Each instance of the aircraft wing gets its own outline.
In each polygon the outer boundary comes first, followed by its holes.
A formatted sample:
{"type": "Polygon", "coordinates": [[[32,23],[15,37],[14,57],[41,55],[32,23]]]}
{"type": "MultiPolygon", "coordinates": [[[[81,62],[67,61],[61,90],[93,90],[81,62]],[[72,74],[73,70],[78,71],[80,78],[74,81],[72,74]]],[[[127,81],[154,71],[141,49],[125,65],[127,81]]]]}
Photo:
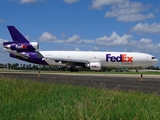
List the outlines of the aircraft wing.
{"type": "Polygon", "coordinates": [[[6,51],[16,56],[21,57],[25,59],[28,59],[29,57],[29,56],[19,53],[16,52],[8,49],[6,49],[6,51]]]}
{"type": "MultiPolygon", "coordinates": [[[[55,58],[50,58],[48,59],[53,60],[57,62],[62,61],[60,62],[65,63],[78,64],[85,64],[90,62],[85,60],[69,59],[55,58]]],[[[35,51],[38,57],[40,58],[44,58],[45,59],[44,60],[49,58],[45,58],[44,57],[39,51],[35,51]]]]}

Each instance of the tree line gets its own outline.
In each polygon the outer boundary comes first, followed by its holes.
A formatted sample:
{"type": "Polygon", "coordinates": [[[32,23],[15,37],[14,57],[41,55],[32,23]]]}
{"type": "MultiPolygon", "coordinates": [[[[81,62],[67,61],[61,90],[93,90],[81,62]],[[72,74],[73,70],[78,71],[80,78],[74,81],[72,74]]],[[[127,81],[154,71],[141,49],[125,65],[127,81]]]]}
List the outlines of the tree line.
{"type": "MultiPolygon", "coordinates": [[[[8,63],[4,63],[6,64],[1,63],[0,66],[1,69],[5,69],[16,70],[38,70],[53,71],[70,71],[70,67],[64,66],[53,66],[43,65],[31,64],[13,63],[14,64],[8,63]]],[[[114,69],[114,70],[118,68],[114,68],[106,67],[104,69],[103,67],[100,71],[104,72],[105,71],[110,71],[114,69]]],[[[150,67],[146,67],[145,69],[160,70],[159,66],[152,66],[150,67]]],[[[77,67],[78,71],[91,71],[87,68],[79,67],[78,68],[77,67]]],[[[124,69],[120,69],[120,71],[125,71],[129,70],[126,68],[122,68],[124,69]]],[[[134,69],[136,68],[131,68],[134,69]]]]}

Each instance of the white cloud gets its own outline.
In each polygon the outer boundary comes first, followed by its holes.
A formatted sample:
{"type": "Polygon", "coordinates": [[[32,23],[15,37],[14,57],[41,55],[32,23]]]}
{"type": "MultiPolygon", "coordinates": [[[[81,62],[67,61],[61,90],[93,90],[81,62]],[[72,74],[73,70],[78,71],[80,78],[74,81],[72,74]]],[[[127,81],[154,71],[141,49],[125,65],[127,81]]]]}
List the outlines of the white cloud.
{"type": "Polygon", "coordinates": [[[126,34],[121,37],[115,32],[114,31],[110,37],[105,36],[100,38],[98,38],[96,39],[96,43],[99,45],[111,46],[122,45],[127,45],[129,41],[132,37],[133,36],[129,35],[126,34]]]}
{"type": "Polygon", "coordinates": [[[75,51],[79,51],[81,50],[77,47],[76,46],[75,51]]]}
{"type": "Polygon", "coordinates": [[[65,47],[61,48],[60,50],[64,51],[68,51],[70,50],[65,47]]]}
{"type": "Polygon", "coordinates": [[[71,44],[69,43],[73,44],[71,43],[77,43],[81,38],[81,37],[75,34],[76,35],[74,35],[66,40],[65,42],[71,44]]]}
{"type": "Polygon", "coordinates": [[[65,40],[56,40],[52,42],[56,43],[60,43],[60,44],[65,42],[63,41],[65,40]]]}
{"type": "Polygon", "coordinates": [[[67,37],[64,32],[62,32],[62,36],[65,40],[67,37]]]}
{"type": "Polygon", "coordinates": [[[138,42],[144,45],[145,44],[149,44],[153,41],[151,39],[147,38],[148,39],[143,38],[138,42]]]}
{"type": "Polygon", "coordinates": [[[147,5],[145,8],[145,5],[144,7],[142,3],[134,2],[130,3],[132,2],[123,2],[125,3],[113,5],[111,8],[112,11],[111,12],[107,12],[106,15],[109,17],[114,17],[125,14],[133,14],[141,12],[148,8],[147,5]]]}
{"type": "Polygon", "coordinates": [[[142,38],[138,41],[135,41],[135,44],[132,45],[135,46],[138,50],[147,51],[157,51],[158,47],[156,44],[153,44],[151,39],[147,38],[142,38]]]}
{"type": "MultiPolygon", "coordinates": [[[[109,47],[116,46],[120,47],[121,46],[126,46],[126,48],[129,47],[131,49],[133,49],[140,52],[140,51],[143,52],[141,51],[146,52],[160,52],[160,43],[157,44],[152,42],[152,40],[148,38],[142,38],[139,40],[132,40],[132,36],[128,34],[124,34],[123,36],[119,36],[116,32],[113,32],[109,37],[105,36],[101,37],[96,39],[96,44],[100,46],[105,46],[109,47]]],[[[96,49],[96,48],[97,47],[93,48],[96,49]]]]}
{"type": "Polygon", "coordinates": [[[94,51],[97,51],[99,48],[95,46],[93,48],[94,51]]]}
{"type": "Polygon", "coordinates": [[[81,44],[95,44],[95,40],[88,40],[90,39],[86,40],[88,39],[82,39],[80,40],[76,43],[81,44]]]}
{"type": "Polygon", "coordinates": [[[0,38],[0,62],[8,62],[8,57],[9,59],[8,53],[4,50],[3,46],[3,42],[7,42],[9,40],[5,40],[0,38]]]}
{"type": "Polygon", "coordinates": [[[0,39],[0,44],[2,47],[3,42],[7,42],[9,40],[5,40],[1,38],[0,39]]]}
{"type": "Polygon", "coordinates": [[[58,38],[57,37],[48,32],[44,32],[40,38],[38,39],[41,41],[54,41],[58,38]]]}
{"type": "Polygon", "coordinates": [[[111,5],[111,11],[106,12],[105,17],[116,17],[118,21],[128,22],[139,21],[145,20],[148,19],[153,18],[155,17],[153,13],[149,13],[144,15],[144,14],[141,13],[145,11],[152,6],[148,5],[144,5],[140,2],[132,2],[129,0],[92,0],[92,5],[90,6],[94,9],[98,9],[102,7],[103,6],[107,5],[111,5]]]}
{"type": "Polygon", "coordinates": [[[0,54],[3,50],[4,53],[3,42],[7,42],[9,40],[5,40],[1,38],[0,39],[0,54]]]}
{"type": "Polygon", "coordinates": [[[145,24],[139,23],[138,24],[134,26],[134,27],[130,29],[131,32],[144,33],[160,33],[160,23],[154,23],[150,24],[146,23],[145,24]]]}
{"type": "Polygon", "coordinates": [[[68,4],[74,3],[80,1],[78,0],[62,0],[68,4]]]}
{"type": "Polygon", "coordinates": [[[147,19],[156,17],[153,15],[155,14],[150,13],[146,15],[140,14],[143,12],[147,10],[150,6],[148,5],[143,5],[142,3],[138,2],[132,2],[128,1],[126,2],[125,2],[121,4],[116,4],[111,7],[111,10],[113,11],[106,12],[105,17],[117,17],[117,20],[121,21],[126,22],[141,21],[147,19]]]}
{"type": "Polygon", "coordinates": [[[0,38],[0,48],[2,48],[2,45],[4,40],[0,38]]]}
{"type": "Polygon", "coordinates": [[[160,53],[160,51],[159,47],[160,49],[159,44],[153,44],[151,39],[147,38],[143,38],[139,41],[137,41],[137,44],[136,42],[135,47],[137,47],[137,49],[147,52],[147,51],[151,52],[150,51],[154,52],[158,52],[159,51],[160,53]]]}
{"type": "Polygon", "coordinates": [[[117,19],[117,20],[125,22],[129,22],[140,21],[151,18],[154,18],[154,14],[151,13],[147,15],[137,14],[123,15],[118,16],[117,19]]]}
{"type": "Polygon", "coordinates": [[[92,0],[91,8],[92,7],[94,9],[100,9],[102,6],[114,4],[122,3],[128,0],[92,0]]]}
{"type": "Polygon", "coordinates": [[[21,5],[22,4],[27,3],[31,3],[40,1],[42,0],[20,0],[21,5]]]}

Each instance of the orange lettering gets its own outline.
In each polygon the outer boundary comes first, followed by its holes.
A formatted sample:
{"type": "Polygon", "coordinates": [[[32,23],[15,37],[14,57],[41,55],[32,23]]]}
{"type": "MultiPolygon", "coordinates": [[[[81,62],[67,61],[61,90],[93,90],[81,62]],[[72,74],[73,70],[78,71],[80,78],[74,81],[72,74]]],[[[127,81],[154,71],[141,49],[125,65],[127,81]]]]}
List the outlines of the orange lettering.
{"type": "Polygon", "coordinates": [[[133,59],[132,61],[133,57],[128,57],[128,61],[126,62],[133,62],[133,59]]]}
{"type": "Polygon", "coordinates": [[[122,62],[126,62],[126,54],[122,54],[122,62]]]}

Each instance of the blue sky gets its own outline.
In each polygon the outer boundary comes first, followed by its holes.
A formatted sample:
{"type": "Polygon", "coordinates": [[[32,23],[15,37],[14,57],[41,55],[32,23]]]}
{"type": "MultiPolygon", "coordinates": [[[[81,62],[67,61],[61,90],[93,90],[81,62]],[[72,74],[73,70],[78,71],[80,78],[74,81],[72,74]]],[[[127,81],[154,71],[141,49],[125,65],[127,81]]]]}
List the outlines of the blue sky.
{"type": "Polygon", "coordinates": [[[11,41],[11,38],[7,29],[6,25],[14,25],[30,42],[34,41],[39,42],[40,46],[40,50],[67,50],[98,51],[130,51],[143,52],[151,54],[156,56],[160,61],[160,40],[159,42],[160,34],[160,1],[158,0],[151,1],[141,0],[0,0],[0,62],[20,62],[8,57],[8,53],[4,51],[2,45],[3,41],[11,41]]]}

